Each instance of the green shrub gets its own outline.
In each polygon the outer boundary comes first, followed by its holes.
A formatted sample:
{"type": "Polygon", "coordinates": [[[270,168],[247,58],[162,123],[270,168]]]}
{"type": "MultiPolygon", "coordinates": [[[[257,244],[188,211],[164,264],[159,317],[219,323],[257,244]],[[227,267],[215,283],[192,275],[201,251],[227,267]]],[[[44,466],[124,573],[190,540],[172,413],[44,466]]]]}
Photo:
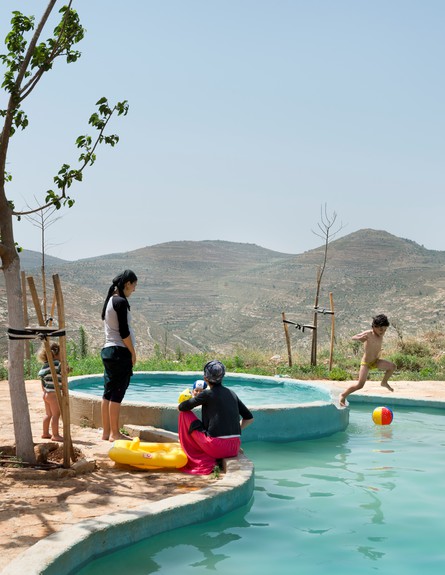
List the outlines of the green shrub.
{"type": "Polygon", "coordinates": [[[91,355],[84,358],[80,358],[76,356],[67,355],[67,362],[71,370],[69,374],[70,376],[85,375],[95,374],[99,373],[103,373],[103,364],[101,358],[99,354],[93,356],[91,355]]]}
{"type": "Polygon", "coordinates": [[[400,349],[403,354],[410,356],[427,357],[431,357],[431,353],[430,349],[427,344],[421,341],[417,340],[408,340],[400,344],[400,349]]]}
{"type": "Polygon", "coordinates": [[[85,359],[88,355],[88,346],[87,335],[84,327],[80,325],[79,332],[79,349],[80,357],[85,359]]]}
{"type": "Polygon", "coordinates": [[[419,374],[422,379],[429,379],[433,377],[434,375],[434,371],[432,368],[428,367],[425,367],[420,370],[419,374]]]}
{"type": "Polygon", "coordinates": [[[7,368],[3,365],[3,361],[1,365],[0,363],[0,380],[7,380],[8,378],[8,372],[7,368]]]}
{"type": "Polygon", "coordinates": [[[391,360],[395,363],[397,370],[406,370],[418,372],[423,367],[423,363],[420,357],[413,355],[402,353],[396,353],[391,356],[391,360]]]}
{"type": "Polygon", "coordinates": [[[288,373],[292,378],[297,379],[327,379],[328,375],[328,368],[324,365],[310,366],[312,365],[297,365],[290,368],[288,373]]]}
{"type": "Polygon", "coordinates": [[[238,355],[235,355],[234,360],[234,362],[235,368],[240,369],[244,368],[245,367],[245,363],[243,359],[243,358],[238,355]]]}
{"type": "Polygon", "coordinates": [[[334,367],[329,373],[328,379],[336,381],[343,381],[350,380],[351,378],[350,374],[345,370],[337,367],[334,367]]]}

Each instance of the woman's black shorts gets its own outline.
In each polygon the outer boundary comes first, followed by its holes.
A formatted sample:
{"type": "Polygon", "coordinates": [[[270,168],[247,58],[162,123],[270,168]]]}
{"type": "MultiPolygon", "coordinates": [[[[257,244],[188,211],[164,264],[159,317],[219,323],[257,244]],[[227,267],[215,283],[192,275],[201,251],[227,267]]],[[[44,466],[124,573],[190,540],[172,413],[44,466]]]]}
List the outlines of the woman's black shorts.
{"type": "Polygon", "coordinates": [[[130,382],[130,378],[133,374],[132,367],[132,360],[131,353],[126,347],[116,346],[106,347],[101,350],[101,356],[104,366],[104,390],[103,399],[117,403],[121,403],[124,397],[130,382]]]}

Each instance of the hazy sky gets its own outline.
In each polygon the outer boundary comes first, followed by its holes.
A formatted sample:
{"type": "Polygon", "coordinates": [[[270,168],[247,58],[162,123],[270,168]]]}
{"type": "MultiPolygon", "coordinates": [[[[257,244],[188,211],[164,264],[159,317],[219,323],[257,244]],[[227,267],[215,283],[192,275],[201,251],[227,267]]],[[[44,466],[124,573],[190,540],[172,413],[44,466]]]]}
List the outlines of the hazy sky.
{"type": "MultiPolygon", "coordinates": [[[[311,231],[316,228],[322,204],[338,214],[342,236],[364,228],[382,229],[433,249],[445,250],[444,218],[445,98],[445,2],[441,0],[161,0],[75,0],[73,4],[87,32],[79,62],[69,65],[59,60],[24,106],[31,122],[28,129],[15,135],[11,142],[8,169],[14,177],[6,192],[18,209],[33,204],[35,196],[42,203],[45,191],[53,187],[52,178],[64,162],[75,166],[79,150],[73,145],[77,135],[91,133],[86,123],[99,97],[130,101],[129,115],[113,122],[111,131],[121,135],[118,147],[99,150],[96,164],[85,173],[84,182],[71,190],[77,204],[58,213],[62,217],[47,229],[47,253],[68,260],[131,250],[168,241],[216,239],[252,243],[280,252],[301,253],[322,243],[311,231]]],[[[40,17],[47,0],[0,0],[0,54],[13,9],[40,17]]],[[[24,219],[14,225],[16,240],[25,248],[40,251],[40,230],[24,219]]],[[[0,108],[5,107],[6,95],[1,91],[0,108]]],[[[42,35],[49,38],[53,25],[42,35]]]]}

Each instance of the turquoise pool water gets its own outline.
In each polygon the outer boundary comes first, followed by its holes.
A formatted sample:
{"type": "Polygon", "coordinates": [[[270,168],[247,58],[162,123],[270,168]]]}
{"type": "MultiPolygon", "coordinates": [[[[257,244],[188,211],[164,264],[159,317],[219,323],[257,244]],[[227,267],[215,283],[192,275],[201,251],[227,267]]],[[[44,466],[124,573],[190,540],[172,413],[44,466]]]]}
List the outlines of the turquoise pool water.
{"type": "Polygon", "coordinates": [[[389,426],[376,426],[371,416],[374,405],[353,405],[347,430],[325,438],[289,443],[248,443],[244,447],[246,453],[255,463],[255,493],[250,504],[217,520],[171,531],[95,560],[75,573],[79,575],[139,575],[180,573],[184,575],[243,573],[249,575],[318,575],[326,573],[337,575],[369,575],[373,574],[434,575],[442,573],[445,562],[444,482],[445,472],[445,413],[439,410],[420,410],[387,405],[394,410],[394,422],[389,426]]]}
{"type": "MultiPolygon", "coordinates": [[[[228,374],[224,379],[224,385],[231,388],[248,406],[256,405],[302,403],[310,403],[316,401],[330,401],[330,394],[326,390],[316,386],[294,380],[279,378],[246,377],[243,373],[238,376],[228,374]]],[[[125,401],[132,402],[136,401],[140,402],[170,404],[177,404],[178,397],[183,390],[192,386],[195,380],[202,379],[202,374],[197,373],[192,375],[175,372],[135,372],[125,396],[125,401]]],[[[102,396],[103,390],[103,376],[94,375],[70,381],[70,389],[95,395],[102,396]]]]}

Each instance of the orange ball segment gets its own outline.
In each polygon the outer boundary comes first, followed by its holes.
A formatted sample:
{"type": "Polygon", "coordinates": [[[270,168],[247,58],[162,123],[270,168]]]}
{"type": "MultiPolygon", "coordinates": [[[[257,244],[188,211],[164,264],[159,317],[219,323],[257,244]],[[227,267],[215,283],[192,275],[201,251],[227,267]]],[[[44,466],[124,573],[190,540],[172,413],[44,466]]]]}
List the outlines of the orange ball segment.
{"type": "Polygon", "coordinates": [[[393,413],[391,409],[387,407],[378,407],[374,409],[372,414],[372,418],[375,424],[380,425],[388,425],[392,423],[393,417],[393,413]]]}

